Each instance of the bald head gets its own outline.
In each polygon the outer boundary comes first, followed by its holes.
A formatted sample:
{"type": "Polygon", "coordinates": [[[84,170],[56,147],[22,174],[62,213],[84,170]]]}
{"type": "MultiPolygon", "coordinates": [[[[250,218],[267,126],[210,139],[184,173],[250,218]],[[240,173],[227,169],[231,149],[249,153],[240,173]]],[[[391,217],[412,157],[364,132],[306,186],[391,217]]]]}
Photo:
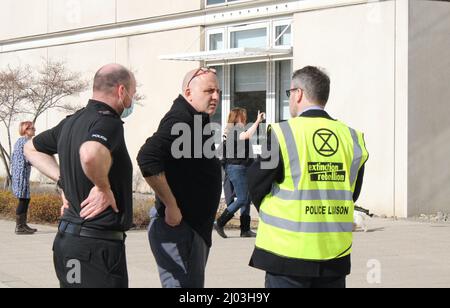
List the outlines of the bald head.
{"type": "Polygon", "coordinates": [[[185,92],[188,87],[190,81],[192,81],[195,75],[198,71],[198,69],[196,69],[189,71],[185,76],[185,77],[183,81],[182,88],[182,92],[180,93],[185,93],[185,92]]]}
{"type": "Polygon", "coordinates": [[[183,81],[182,88],[182,92],[185,99],[189,103],[199,112],[205,113],[212,115],[215,113],[220,102],[221,91],[219,87],[216,70],[209,68],[200,68],[188,72],[183,81]]]}
{"type": "Polygon", "coordinates": [[[119,64],[109,64],[102,67],[96,74],[94,78],[94,85],[93,89],[94,93],[112,94],[117,86],[122,85],[129,91],[134,81],[134,76],[128,69],[123,66],[119,64]]]}

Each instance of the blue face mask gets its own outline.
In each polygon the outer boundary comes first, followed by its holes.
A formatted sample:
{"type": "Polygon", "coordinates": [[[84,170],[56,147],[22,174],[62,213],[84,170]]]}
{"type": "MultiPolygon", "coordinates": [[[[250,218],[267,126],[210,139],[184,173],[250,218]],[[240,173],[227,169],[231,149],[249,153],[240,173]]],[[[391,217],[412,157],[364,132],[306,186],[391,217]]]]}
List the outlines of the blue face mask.
{"type": "Polygon", "coordinates": [[[133,113],[135,104],[136,104],[136,102],[133,98],[131,106],[128,108],[124,108],[124,110],[121,116],[122,119],[124,119],[128,117],[133,113]]]}

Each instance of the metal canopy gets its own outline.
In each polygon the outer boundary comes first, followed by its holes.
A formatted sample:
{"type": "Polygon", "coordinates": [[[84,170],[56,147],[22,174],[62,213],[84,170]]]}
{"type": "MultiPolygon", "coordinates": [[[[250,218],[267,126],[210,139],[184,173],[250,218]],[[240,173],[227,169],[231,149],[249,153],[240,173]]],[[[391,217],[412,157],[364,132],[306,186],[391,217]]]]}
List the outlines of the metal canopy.
{"type": "Polygon", "coordinates": [[[158,58],[161,60],[184,61],[222,61],[226,60],[246,58],[265,57],[270,57],[284,55],[288,55],[292,53],[292,48],[291,47],[287,48],[237,48],[221,50],[199,52],[193,53],[163,55],[158,58]]]}

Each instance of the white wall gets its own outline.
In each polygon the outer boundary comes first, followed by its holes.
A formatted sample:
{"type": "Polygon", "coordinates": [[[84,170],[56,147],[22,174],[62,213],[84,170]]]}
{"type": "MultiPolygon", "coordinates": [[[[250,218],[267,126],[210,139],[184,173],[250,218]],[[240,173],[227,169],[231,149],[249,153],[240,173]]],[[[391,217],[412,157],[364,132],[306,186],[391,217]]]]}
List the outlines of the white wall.
{"type": "Polygon", "coordinates": [[[0,17],[0,40],[4,40],[19,37],[30,36],[47,32],[48,22],[48,11],[47,0],[1,0],[0,17]],[[17,22],[20,21],[27,21],[25,22],[17,22]]]}
{"type": "Polygon", "coordinates": [[[327,109],[332,116],[365,133],[366,144],[370,154],[370,158],[367,164],[362,193],[358,204],[379,214],[393,215],[394,201],[394,157],[395,143],[394,128],[395,120],[394,115],[395,69],[394,2],[382,2],[369,4],[299,13],[295,15],[294,28],[294,70],[309,65],[324,67],[330,75],[332,83],[332,92],[327,109]]]}
{"type": "Polygon", "coordinates": [[[201,8],[201,4],[205,0],[166,0],[162,1],[156,0],[118,0],[117,2],[118,22],[122,21],[139,19],[152,17],[165,15],[169,15],[178,13],[198,10],[201,8]]]}
{"type": "Polygon", "coordinates": [[[126,122],[125,128],[127,144],[132,160],[135,165],[138,152],[146,140],[156,131],[163,116],[169,111],[173,102],[181,92],[182,82],[185,74],[199,65],[195,62],[181,62],[163,61],[158,59],[159,55],[177,53],[190,46],[192,52],[200,51],[200,43],[198,39],[201,33],[200,27],[157,33],[123,39],[118,44],[118,62],[123,63],[136,72],[136,77],[141,86],[138,91],[145,95],[146,99],[142,102],[144,106],[137,107],[134,113],[126,122]]]}
{"type": "Polygon", "coordinates": [[[410,210],[408,214],[413,215],[436,213],[437,211],[450,212],[450,102],[450,3],[435,1],[410,1],[409,65],[409,102],[410,106],[409,111],[409,204],[410,210]]]}
{"type": "MultiPolygon", "coordinates": [[[[139,36],[105,40],[9,53],[0,53],[0,67],[23,65],[37,66],[47,59],[66,62],[69,69],[83,73],[83,78],[90,82],[89,90],[78,97],[68,98],[67,101],[83,106],[91,96],[92,79],[97,69],[104,64],[114,62],[122,63],[135,71],[140,85],[139,92],[147,97],[143,107],[136,107],[136,113],[126,123],[126,133],[131,157],[134,161],[138,151],[147,138],[155,131],[162,117],[169,109],[172,102],[178,94],[185,72],[197,66],[197,63],[182,63],[162,61],[158,59],[161,54],[200,51],[201,37],[201,30],[197,27],[174,31],[162,32],[139,36]]],[[[96,1],[80,0],[2,0],[2,7],[7,9],[0,10],[0,41],[42,34],[95,26],[138,19],[198,10],[202,7],[202,0],[170,0],[166,1],[130,0],[100,0],[96,1]]],[[[36,125],[38,132],[51,127],[58,123],[66,114],[52,110],[50,114],[43,115],[36,125]]],[[[0,139],[4,144],[6,133],[0,126],[0,139]]],[[[18,136],[14,128],[12,139],[16,140],[18,136]]],[[[4,174],[3,166],[0,164],[0,176],[4,174]]],[[[28,120],[24,117],[16,120],[28,120]]]]}
{"type": "Polygon", "coordinates": [[[48,13],[48,23],[49,25],[48,32],[55,32],[100,25],[114,23],[116,20],[116,5],[114,0],[48,0],[48,4],[49,8],[48,13]]]}
{"type": "MultiPolygon", "coordinates": [[[[105,64],[115,62],[123,64],[135,72],[139,86],[138,91],[146,97],[141,106],[137,106],[133,115],[126,120],[125,129],[126,139],[130,155],[135,166],[135,172],[138,172],[136,159],[139,149],[144,143],[156,130],[162,117],[168,112],[175,98],[179,95],[183,78],[188,71],[199,66],[194,62],[175,62],[158,60],[159,55],[181,52],[189,48],[191,52],[200,51],[201,40],[199,40],[202,29],[195,27],[179,30],[162,32],[125,38],[106,40],[61,46],[38,50],[2,54],[0,58],[0,68],[12,64],[30,65],[35,66],[40,64],[42,60],[48,58],[53,60],[66,62],[67,68],[73,71],[82,72],[82,78],[89,82],[89,87],[87,91],[79,96],[66,99],[67,102],[84,106],[92,95],[92,80],[97,70],[105,64]]],[[[65,117],[65,114],[53,110],[41,118],[36,125],[38,133],[54,126],[65,117]]],[[[5,132],[0,126],[0,137],[4,143],[5,132]]],[[[0,164],[0,175],[4,173],[3,166],[0,164]]],[[[17,139],[17,133],[12,139],[17,139]]]]}
{"type": "Polygon", "coordinates": [[[185,12],[200,10],[204,0],[166,0],[164,1],[154,0],[41,0],[1,0],[0,19],[0,41],[43,34],[116,23],[129,21],[138,19],[169,15],[185,12]]]}

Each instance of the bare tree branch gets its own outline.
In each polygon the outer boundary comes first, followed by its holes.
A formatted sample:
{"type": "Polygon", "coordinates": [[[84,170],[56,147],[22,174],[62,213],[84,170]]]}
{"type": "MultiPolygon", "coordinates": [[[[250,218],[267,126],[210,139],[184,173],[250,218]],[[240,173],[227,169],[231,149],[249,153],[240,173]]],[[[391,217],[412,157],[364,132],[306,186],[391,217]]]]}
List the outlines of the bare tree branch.
{"type": "Polygon", "coordinates": [[[73,106],[66,103],[59,103],[64,99],[71,96],[77,95],[87,89],[88,83],[81,79],[81,74],[76,72],[72,72],[67,69],[64,62],[50,61],[45,61],[43,66],[38,71],[37,77],[35,77],[29,90],[29,95],[28,100],[30,101],[31,111],[34,116],[34,121],[36,121],[42,114],[51,109],[59,109],[70,112],[77,110],[80,106],[73,106]]]}
{"type": "Polygon", "coordinates": [[[7,144],[6,148],[0,141],[0,157],[7,172],[7,184],[8,186],[11,176],[9,167],[12,153],[12,139],[11,132],[12,124],[16,121],[19,116],[25,109],[24,103],[27,96],[27,90],[30,85],[30,77],[31,71],[29,67],[20,68],[13,68],[9,67],[3,71],[0,71],[0,122],[5,128],[7,136],[7,144]]]}
{"type": "Polygon", "coordinates": [[[88,83],[81,79],[81,74],[69,71],[66,67],[64,62],[51,61],[44,61],[42,66],[36,70],[37,73],[33,76],[30,66],[14,68],[9,67],[5,70],[0,72],[0,125],[3,125],[7,134],[8,144],[7,146],[0,144],[0,159],[3,163],[8,175],[7,180],[11,178],[10,169],[10,163],[12,151],[11,130],[14,123],[18,121],[20,116],[27,114],[32,116],[34,123],[43,114],[47,111],[53,109],[58,109],[69,112],[73,112],[81,107],[73,106],[63,100],[69,97],[78,94],[86,90],[88,83]]]}

